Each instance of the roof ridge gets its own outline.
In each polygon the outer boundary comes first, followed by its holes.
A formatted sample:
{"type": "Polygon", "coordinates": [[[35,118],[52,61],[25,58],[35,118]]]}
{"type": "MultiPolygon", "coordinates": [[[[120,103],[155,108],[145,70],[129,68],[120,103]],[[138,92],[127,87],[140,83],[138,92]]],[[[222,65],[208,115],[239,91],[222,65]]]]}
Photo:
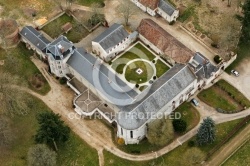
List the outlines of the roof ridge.
{"type": "Polygon", "coordinates": [[[118,25],[120,25],[116,28],[110,33],[99,41],[98,43],[100,43],[105,39],[112,34],[118,29],[123,27],[123,25],[115,23],[115,24],[112,25],[112,26],[116,24],[118,25]]]}

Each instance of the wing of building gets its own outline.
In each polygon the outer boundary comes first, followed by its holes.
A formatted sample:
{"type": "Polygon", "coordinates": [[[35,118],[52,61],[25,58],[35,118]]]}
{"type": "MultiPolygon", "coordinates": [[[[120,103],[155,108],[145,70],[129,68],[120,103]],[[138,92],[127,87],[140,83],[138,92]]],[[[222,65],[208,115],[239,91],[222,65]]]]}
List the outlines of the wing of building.
{"type": "Polygon", "coordinates": [[[175,38],[167,32],[151,19],[143,19],[140,24],[137,30],[139,34],[139,38],[157,53],[165,58],[171,62],[169,63],[180,63],[184,64],[188,62],[194,54],[193,52],[181,43],[175,38]]]}

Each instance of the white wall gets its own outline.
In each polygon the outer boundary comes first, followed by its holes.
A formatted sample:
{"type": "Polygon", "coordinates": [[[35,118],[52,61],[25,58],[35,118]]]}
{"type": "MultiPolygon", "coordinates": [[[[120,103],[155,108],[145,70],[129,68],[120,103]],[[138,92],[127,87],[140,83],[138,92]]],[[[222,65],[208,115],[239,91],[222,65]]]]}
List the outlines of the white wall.
{"type": "Polygon", "coordinates": [[[176,20],[179,16],[179,10],[175,10],[173,14],[171,16],[164,12],[162,9],[158,8],[158,9],[157,13],[167,21],[170,23],[170,22],[175,21],[176,21],[176,20]]]}
{"type": "Polygon", "coordinates": [[[146,125],[143,125],[139,128],[135,130],[129,130],[123,128],[117,124],[117,137],[125,139],[124,140],[126,145],[127,144],[138,144],[140,140],[142,140],[146,135],[146,129],[147,131],[146,125]],[[133,132],[133,138],[131,138],[131,131],[133,132]]]}
{"type": "Polygon", "coordinates": [[[100,58],[107,62],[111,60],[120,52],[124,51],[124,50],[135,40],[131,38],[130,35],[121,42],[116,45],[107,52],[105,51],[99,43],[95,42],[92,41],[92,48],[93,52],[99,56],[100,56],[100,58]]]}

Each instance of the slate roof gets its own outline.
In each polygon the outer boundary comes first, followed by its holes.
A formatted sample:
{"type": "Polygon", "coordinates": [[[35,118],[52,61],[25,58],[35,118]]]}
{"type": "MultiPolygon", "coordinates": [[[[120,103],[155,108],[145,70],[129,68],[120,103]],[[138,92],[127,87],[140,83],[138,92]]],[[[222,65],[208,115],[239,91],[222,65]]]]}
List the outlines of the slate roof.
{"type": "MultiPolygon", "coordinates": [[[[175,97],[196,80],[196,76],[194,74],[190,69],[188,65],[177,64],[172,68],[155,82],[149,89],[146,96],[140,101],[134,104],[121,108],[122,110],[117,117],[117,122],[124,128],[129,130],[133,130],[138,128],[144,124],[148,119],[152,118],[152,115],[156,113],[161,109],[175,97]]],[[[170,114],[172,107],[166,110],[170,114]]],[[[145,90],[137,97],[140,98],[143,94],[145,90]]]]}
{"type": "Polygon", "coordinates": [[[211,77],[212,75],[212,73],[216,72],[220,69],[218,67],[213,65],[207,58],[200,53],[198,52],[196,52],[193,58],[193,59],[190,60],[189,65],[193,70],[197,76],[198,76],[199,80],[205,78],[207,79],[211,77]]]}
{"type": "Polygon", "coordinates": [[[192,56],[193,58],[194,53],[185,46],[175,38],[167,32],[151,19],[143,19],[137,29],[139,33],[152,43],[166,55],[163,56],[167,56],[173,59],[175,62],[185,64],[189,61],[192,56]]]}
{"type": "Polygon", "coordinates": [[[46,53],[51,53],[56,60],[61,59],[61,56],[65,56],[71,51],[68,49],[73,48],[73,49],[76,47],[74,47],[72,42],[68,40],[65,36],[62,35],[60,36],[55,40],[48,45],[46,49],[46,53]]]}
{"type": "Polygon", "coordinates": [[[160,0],[139,0],[137,1],[146,7],[149,7],[150,9],[155,10],[157,8],[159,1],[160,0]]]}
{"type": "Polygon", "coordinates": [[[134,98],[138,95],[137,92],[130,88],[128,88],[126,84],[118,77],[104,65],[102,64],[102,60],[98,59],[91,55],[87,53],[85,49],[81,48],[77,48],[68,60],[67,63],[70,66],[76,71],[92,85],[95,87],[95,88],[103,98],[112,103],[115,104],[119,105],[130,104],[134,101],[134,98]]]}
{"type": "Polygon", "coordinates": [[[31,26],[25,26],[20,32],[19,34],[23,37],[25,38],[36,47],[40,50],[43,51],[50,42],[50,41],[43,36],[43,34],[42,34],[36,30],[36,29],[31,26]]]}
{"type": "Polygon", "coordinates": [[[174,6],[167,1],[164,0],[160,0],[159,3],[158,8],[159,8],[169,15],[169,16],[173,16],[172,15],[176,9],[175,8],[174,6]]]}
{"type": "Polygon", "coordinates": [[[106,52],[107,52],[116,45],[129,36],[129,33],[124,29],[123,25],[115,23],[111,26],[105,31],[95,38],[93,41],[99,43],[106,52]]]}

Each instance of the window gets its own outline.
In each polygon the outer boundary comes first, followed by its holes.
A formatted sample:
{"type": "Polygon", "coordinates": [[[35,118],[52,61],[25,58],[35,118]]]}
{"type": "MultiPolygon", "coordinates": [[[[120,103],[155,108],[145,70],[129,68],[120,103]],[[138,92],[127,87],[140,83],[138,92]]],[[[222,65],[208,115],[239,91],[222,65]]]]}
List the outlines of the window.
{"type": "Polygon", "coordinates": [[[121,127],[121,135],[123,135],[123,129],[121,127]]]}
{"type": "Polygon", "coordinates": [[[133,131],[130,131],[130,137],[133,138],[133,131]]]}

